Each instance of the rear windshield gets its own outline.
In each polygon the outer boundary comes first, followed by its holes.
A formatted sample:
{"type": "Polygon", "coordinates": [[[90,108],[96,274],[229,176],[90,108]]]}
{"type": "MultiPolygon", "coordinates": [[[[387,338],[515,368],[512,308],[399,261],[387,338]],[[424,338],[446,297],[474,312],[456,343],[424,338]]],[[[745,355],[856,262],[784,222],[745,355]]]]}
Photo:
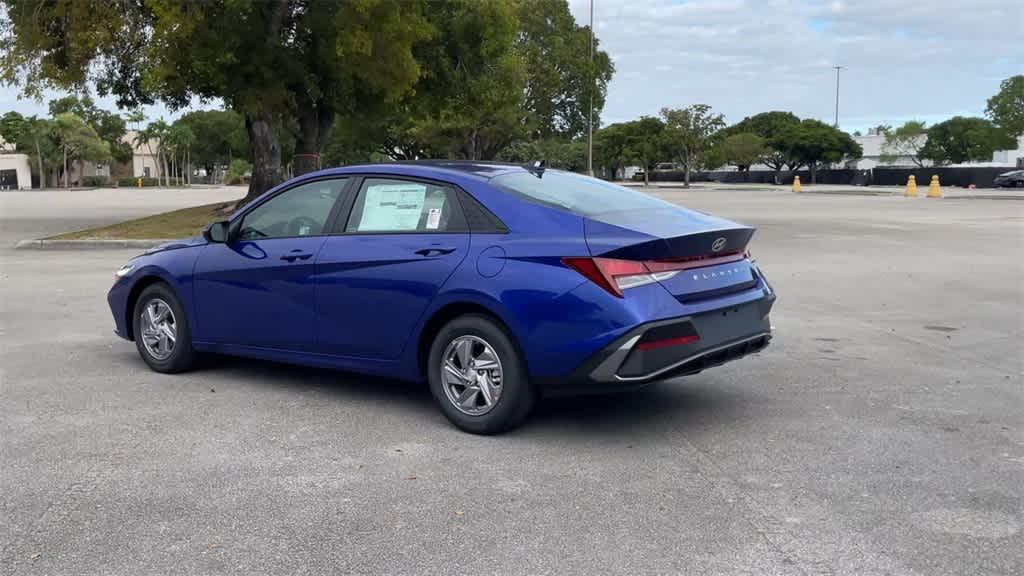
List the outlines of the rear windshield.
{"type": "Polygon", "coordinates": [[[635,210],[666,209],[676,209],[675,205],[655,198],[644,193],[597,179],[573,173],[546,169],[540,176],[529,172],[517,172],[501,175],[492,179],[491,183],[504,190],[527,200],[566,210],[575,214],[587,217],[592,217],[602,214],[635,210]]]}

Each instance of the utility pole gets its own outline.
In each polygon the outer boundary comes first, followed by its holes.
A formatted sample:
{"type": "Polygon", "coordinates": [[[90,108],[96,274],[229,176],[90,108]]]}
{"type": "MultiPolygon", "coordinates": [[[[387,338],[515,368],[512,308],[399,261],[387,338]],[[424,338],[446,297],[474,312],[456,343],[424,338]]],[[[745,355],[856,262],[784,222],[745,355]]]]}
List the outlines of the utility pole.
{"type": "Polygon", "coordinates": [[[589,66],[589,80],[588,135],[587,170],[588,176],[594,176],[593,163],[593,95],[595,79],[593,66],[594,46],[594,1],[590,0],[590,43],[589,66]]]}
{"type": "Polygon", "coordinates": [[[840,70],[844,67],[837,65],[833,67],[836,73],[836,83],[835,106],[835,115],[834,126],[837,130],[839,127],[839,82],[840,70]]]}

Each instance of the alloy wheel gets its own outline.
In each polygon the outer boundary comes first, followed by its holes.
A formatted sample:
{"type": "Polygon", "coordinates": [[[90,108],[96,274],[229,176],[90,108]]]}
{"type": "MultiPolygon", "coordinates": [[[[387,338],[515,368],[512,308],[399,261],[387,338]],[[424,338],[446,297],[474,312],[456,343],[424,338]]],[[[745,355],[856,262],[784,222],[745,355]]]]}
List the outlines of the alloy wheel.
{"type": "Polygon", "coordinates": [[[476,336],[466,335],[455,338],[447,347],[442,355],[441,379],[446,396],[455,408],[468,415],[479,416],[490,412],[496,405],[502,393],[502,368],[500,360],[493,347],[483,339],[476,336]]]}
{"type": "Polygon", "coordinates": [[[155,298],[147,302],[140,313],[140,336],[146,350],[154,360],[163,361],[170,357],[175,347],[177,334],[177,326],[173,312],[168,304],[163,299],[155,298]]]}

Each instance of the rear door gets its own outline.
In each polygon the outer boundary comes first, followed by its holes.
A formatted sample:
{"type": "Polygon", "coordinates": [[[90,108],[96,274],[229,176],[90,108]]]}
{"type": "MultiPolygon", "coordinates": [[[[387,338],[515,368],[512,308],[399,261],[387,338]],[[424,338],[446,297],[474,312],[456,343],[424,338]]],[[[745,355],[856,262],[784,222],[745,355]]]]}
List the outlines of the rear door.
{"type": "Polygon", "coordinates": [[[396,358],[408,343],[412,330],[440,288],[466,256],[469,246],[468,228],[454,189],[446,184],[403,178],[368,176],[359,181],[358,192],[351,200],[347,218],[338,222],[338,233],[327,238],[317,260],[316,298],[318,307],[317,326],[318,350],[328,354],[386,360],[396,358]]]}
{"type": "Polygon", "coordinates": [[[304,183],[277,194],[250,209],[235,222],[228,243],[210,243],[202,249],[194,270],[194,295],[198,311],[195,332],[197,341],[308,352],[315,344],[315,262],[338,211],[347,178],[334,178],[304,183]]]}

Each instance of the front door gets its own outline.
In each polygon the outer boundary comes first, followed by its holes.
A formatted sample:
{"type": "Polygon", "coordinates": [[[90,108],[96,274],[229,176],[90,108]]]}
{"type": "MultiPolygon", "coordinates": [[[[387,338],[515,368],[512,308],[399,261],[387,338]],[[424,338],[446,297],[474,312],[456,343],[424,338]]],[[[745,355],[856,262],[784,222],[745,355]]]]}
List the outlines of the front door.
{"type": "Polygon", "coordinates": [[[469,245],[469,235],[464,216],[453,189],[446,186],[412,180],[366,177],[362,182],[342,233],[327,237],[317,262],[318,348],[322,353],[385,360],[396,358],[408,343],[412,330],[440,288],[466,256],[469,245]]]}
{"type": "Polygon", "coordinates": [[[233,222],[228,243],[210,243],[204,247],[197,261],[194,274],[194,292],[197,310],[194,332],[196,341],[290,350],[310,350],[315,342],[315,266],[317,256],[325,242],[329,224],[347,181],[344,177],[304,183],[275,195],[249,210],[233,222]]]}

